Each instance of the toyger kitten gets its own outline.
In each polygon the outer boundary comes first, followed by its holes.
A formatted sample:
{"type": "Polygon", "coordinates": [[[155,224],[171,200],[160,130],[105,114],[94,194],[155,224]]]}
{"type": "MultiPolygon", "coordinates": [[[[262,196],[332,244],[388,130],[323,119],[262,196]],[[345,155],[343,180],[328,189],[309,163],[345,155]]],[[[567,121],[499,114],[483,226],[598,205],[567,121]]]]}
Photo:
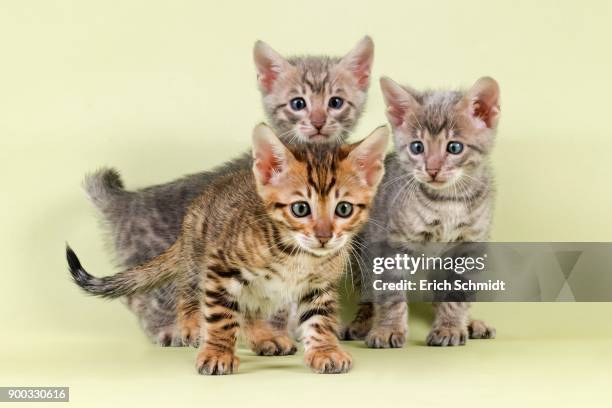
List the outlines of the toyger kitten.
{"type": "MultiPolygon", "coordinates": [[[[289,143],[331,143],[344,140],[357,122],[365,105],[373,56],[374,44],[368,36],[343,58],[319,57],[297,57],[286,59],[260,40],[254,46],[254,59],[265,112],[273,127],[282,140],[289,143]]],[[[251,154],[246,154],[216,169],[187,176],[172,182],[135,191],[126,191],[117,171],[113,169],[103,169],[86,178],[84,185],[91,200],[100,211],[112,237],[119,262],[126,267],[138,265],[155,257],[165,250],[176,240],[187,207],[213,180],[240,169],[249,169],[251,165],[251,154]]],[[[126,297],[127,304],[138,317],[145,332],[153,341],[163,346],[181,346],[182,341],[175,328],[175,286],[171,283],[152,292],[126,297]]]]}
{"type": "MultiPolygon", "coordinates": [[[[488,162],[500,113],[498,84],[491,77],[480,78],[467,92],[454,91],[420,92],[399,85],[387,78],[380,79],[387,110],[387,115],[393,129],[396,152],[386,158],[386,173],[374,205],[370,222],[364,230],[363,239],[366,244],[386,242],[392,247],[410,246],[409,243],[444,242],[485,242],[489,236],[494,201],[493,176],[488,162]]],[[[401,347],[405,343],[407,331],[407,304],[404,296],[400,299],[374,293],[374,303],[362,303],[354,320],[346,329],[343,335],[346,339],[365,338],[367,345],[374,348],[401,347]]],[[[435,303],[435,320],[426,341],[430,346],[452,346],[464,344],[467,338],[494,338],[495,330],[481,321],[468,319],[469,302],[435,303]]]]}
{"type": "Polygon", "coordinates": [[[283,348],[286,355],[297,351],[285,328],[275,327],[266,319],[292,302],[297,302],[299,322],[302,333],[306,364],[318,373],[340,373],[348,371],[353,363],[350,355],[340,348],[337,336],[337,283],[348,260],[352,238],[367,221],[369,208],[384,172],[383,162],[389,133],[386,127],[380,127],[360,143],[325,146],[313,144],[285,146],[266,125],[258,125],[253,134],[253,170],[237,170],[214,181],[188,209],[177,241],[162,254],[150,261],[110,277],[96,278],[85,272],[73,251],[67,248],[67,256],[72,275],[77,284],[91,294],[107,297],[116,297],[147,290],[170,279],[178,279],[181,296],[200,296],[201,343],[196,365],[200,374],[229,374],[237,369],[239,361],[235,354],[236,335],[242,326],[252,349],[259,353],[262,348],[283,348]],[[199,290],[193,291],[191,285],[193,275],[199,277],[199,290]]]}

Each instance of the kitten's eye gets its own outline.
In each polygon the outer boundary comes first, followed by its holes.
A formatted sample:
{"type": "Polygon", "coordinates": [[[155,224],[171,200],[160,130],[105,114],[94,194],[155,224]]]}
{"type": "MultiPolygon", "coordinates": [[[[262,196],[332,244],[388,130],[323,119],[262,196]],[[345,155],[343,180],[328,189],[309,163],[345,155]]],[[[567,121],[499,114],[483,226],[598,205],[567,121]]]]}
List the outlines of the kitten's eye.
{"type": "Polygon", "coordinates": [[[298,201],[300,202],[296,202],[291,205],[291,210],[294,216],[298,218],[300,218],[308,216],[311,212],[310,208],[308,203],[304,201],[298,201]]]}
{"type": "Polygon", "coordinates": [[[291,107],[294,111],[298,111],[303,110],[306,106],[306,102],[304,98],[298,97],[297,98],[293,98],[290,102],[291,107]]]}
{"type": "Polygon", "coordinates": [[[339,109],[343,106],[344,102],[344,101],[342,98],[338,97],[333,97],[329,99],[328,106],[333,109],[339,109]]]}
{"type": "Polygon", "coordinates": [[[449,142],[447,146],[447,152],[453,154],[459,154],[463,151],[464,147],[464,145],[462,143],[458,142],[449,142]]]}
{"type": "Polygon", "coordinates": [[[351,203],[344,201],[338,203],[335,210],[335,214],[340,217],[345,218],[347,218],[352,214],[353,210],[353,206],[351,203]]]}
{"type": "Polygon", "coordinates": [[[409,146],[411,152],[416,155],[422,154],[424,151],[424,147],[423,143],[419,141],[414,141],[416,142],[412,142],[409,146]]]}

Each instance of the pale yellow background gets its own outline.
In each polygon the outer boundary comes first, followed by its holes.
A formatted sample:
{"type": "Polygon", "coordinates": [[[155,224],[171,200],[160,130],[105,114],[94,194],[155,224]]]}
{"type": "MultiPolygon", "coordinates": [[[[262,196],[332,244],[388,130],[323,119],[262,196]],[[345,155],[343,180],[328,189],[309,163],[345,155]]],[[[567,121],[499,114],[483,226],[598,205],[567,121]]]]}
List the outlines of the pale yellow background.
{"type": "MultiPolygon", "coordinates": [[[[93,210],[79,186],[84,173],[106,164],[120,168],[130,189],[162,182],[221,163],[246,149],[253,125],[263,119],[251,56],[253,41],[262,38],[283,54],[319,53],[337,55],[345,53],[367,32],[377,43],[373,79],[383,74],[416,87],[468,86],[481,75],[492,75],[501,83],[503,113],[494,160],[499,190],[493,237],[499,241],[612,241],[612,194],[611,55],[612,21],[609,1],[343,1],[337,0],[224,2],[218,1],[51,1],[3,0],[0,4],[0,145],[2,273],[0,283],[0,385],[71,385],[73,405],[106,407],[149,403],[162,406],[325,406],[332,405],[476,406],[591,405],[609,406],[612,327],[611,304],[549,304],[475,305],[474,313],[495,323],[499,337],[494,341],[474,341],[459,349],[424,348],[426,321],[419,315],[412,321],[410,343],[402,350],[367,350],[358,342],[347,344],[355,358],[354,372],[343,376],[316,376],[302,367],[301,356],[265,359],[241,349],[241,375],[222,378],[197,377],[193,368],[195,352],[189,349],[160,349],[148,344],[131,316],[120,303],[87,298],[71,284],[64,260],[64,241],[69,241],[92,273],[107,274],[114,270],[93,210]]],[[[368,106],[355,137],[361,137],[385,120],[381,96],[375,79],[368,106]]]]}

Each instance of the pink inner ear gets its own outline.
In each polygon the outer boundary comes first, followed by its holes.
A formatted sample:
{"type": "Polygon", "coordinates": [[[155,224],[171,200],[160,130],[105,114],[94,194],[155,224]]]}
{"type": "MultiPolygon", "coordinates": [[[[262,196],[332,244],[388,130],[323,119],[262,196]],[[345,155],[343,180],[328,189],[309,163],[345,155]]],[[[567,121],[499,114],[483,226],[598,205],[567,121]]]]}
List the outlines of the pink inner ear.
{"type": "Polygon", "coordinates": [[[470,110],[470,114],[476,119],[481,121],[487,128],[491,128],[494,126],[496,117],[499,113],[499,109],[496,105],[488,106],[484,101],[477,99],[472,101],[470,110]]]}
{"type": "Polygon", "coordinates": [[[354,70],[353,73],[357,81],[357,85],[359,89],[363,90],[367,88],[370,81],[370,64],[364,64],[360,65],[359,69],[354,70]]]}
{"type": "Polygon", "coordinates": [[[273,84],[278,77],[278,73],[270,66],[269,66],[259,74],[258,79],[263,89],[266,93],[270,92],[272,90],[273,84]]]}
{"type": "Polygon", "coordinates": [[[362,91],[367,87],[369,83],[370,73],[370,63],[366,61],[358,63],[352,71],[357,81],[358,86],[362,91]]]}
{"type": "Polygon", "coordinates": [[[387,110],[388,116],[391,123],[394,127],[399,127],[404,123],[405,119],[406,110],[400,105],[391,104],[387,110]]]}
{"type": "Polygon", "coordinates": [[[382,168],[381,162],[377,160],[370,160],[365,157],[356,161],[357,167],[361,175],[368,186],[372,186],[374,184],[375,180],[382,168]]]}
{"type": "Polygon", "coordinates": [[[282,169],[282,163],[280,159],[275,156],[271,150],[264,152],[257,155],[255,162],[256,167],[259,173],[260,179],[263,185],[269,184],[274,174],[280,172],[282,169]]]}

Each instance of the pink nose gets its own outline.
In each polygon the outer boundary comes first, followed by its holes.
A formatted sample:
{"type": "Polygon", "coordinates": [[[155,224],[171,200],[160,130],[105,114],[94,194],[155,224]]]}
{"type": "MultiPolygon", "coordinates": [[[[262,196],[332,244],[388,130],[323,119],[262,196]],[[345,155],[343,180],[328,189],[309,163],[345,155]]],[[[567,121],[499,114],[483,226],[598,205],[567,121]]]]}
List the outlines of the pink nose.
{"type": "Polygon", "coordinates": [[[331,238],[331,236],[327,237],[317,237],[317,238],[323,247],[331,238]]]}
{"type": "Polygon", "coordinates": [[[431,169],[429,168],[426,170],[429,175],[430,175],[432,179],[435,179],[437,175],[440,171],[440,169],[431,169]]]}
{"type": "Polygon", "coordinates": [[[325,125],[326,119],[325,112],[318,111],[314,111],[311,115],[310,120],[311,124],[318,130],[319,130],[325,125]]]}

